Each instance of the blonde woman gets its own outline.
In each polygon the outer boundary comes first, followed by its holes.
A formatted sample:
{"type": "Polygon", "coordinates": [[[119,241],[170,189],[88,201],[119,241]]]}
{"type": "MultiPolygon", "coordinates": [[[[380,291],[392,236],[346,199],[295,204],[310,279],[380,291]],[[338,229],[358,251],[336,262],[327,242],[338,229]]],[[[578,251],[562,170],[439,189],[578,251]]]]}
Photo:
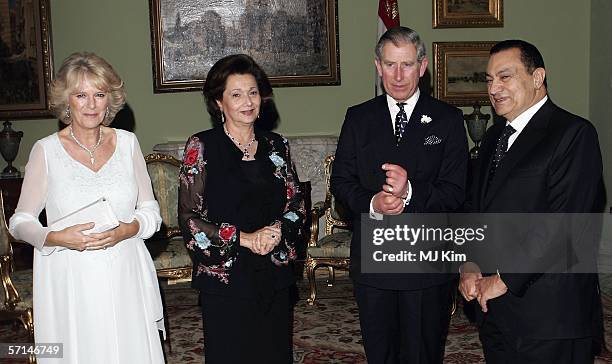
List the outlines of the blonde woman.
{"type": "MultiPolygon", "coordinates": [[[[35,246],[34,267],[34,322],[36,343],[63,343],[63,363],[164,363],[158,329],[163,331],[163,317],[159,289],[152,260],[143,241],[159,229],[161,220],[141,150],[134,134],[108,127],[126,100],[122,80],[105,60],[93,53],[74,53],[64,61],[51,87],[50,98],[54,112],[68,127],[36,142],[31,151],[16,212],[10,220],[10,232],[18,238],[35,246]],[[119,221],[117,228],[99,233],[86,233],[95,223],[76,225],[57,231],[41,225],[38,220],[41,209],[45,209],[48,221],[54,221],[102,197],[107,199],[119,221]]],[[[41,363],[57,360],[39,359],[41,363]]]]}

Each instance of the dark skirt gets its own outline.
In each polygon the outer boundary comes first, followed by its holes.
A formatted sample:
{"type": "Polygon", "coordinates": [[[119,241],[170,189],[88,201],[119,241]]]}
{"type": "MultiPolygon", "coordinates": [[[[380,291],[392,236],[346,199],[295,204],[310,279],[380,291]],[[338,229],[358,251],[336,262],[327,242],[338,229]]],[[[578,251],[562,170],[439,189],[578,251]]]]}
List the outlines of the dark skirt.
{"type": "Polygon", "coordinates": [[[243,298],[217,295],[204,292],[200,293],[203,318],[204,338],[204,352],[206,364],[240,364],[244,363],[279,364],[288,364],[293,363],[292,345],[293,317],[293,300],[290,287],[275,293],[269,305],[265,308],[254,298],[243,298]]]}

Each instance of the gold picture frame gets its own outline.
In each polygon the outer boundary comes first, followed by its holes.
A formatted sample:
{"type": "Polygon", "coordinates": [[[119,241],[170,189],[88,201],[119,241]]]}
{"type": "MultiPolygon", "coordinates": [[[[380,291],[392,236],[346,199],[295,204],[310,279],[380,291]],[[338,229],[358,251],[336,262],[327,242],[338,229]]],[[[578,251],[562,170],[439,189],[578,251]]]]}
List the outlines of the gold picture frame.
{"type": "Polygon", "coordinates": [[[460,28],[483,27],[504,27],[503,12],[503,0],[433,0],[433,28],[460,28]]]}
{"type": "Polygon", "coordinates": [[[256,1],[239,2],[229,1],[210,2],[203,7],[187,0],[149,0],[152,44],[153,93],[193,91],[201,91],[208,72],[213,64],[219,59],[230,54],[243,53],[251,55],[265,71],[274,87],[333,85],[340,85],[340,63],[337,0],[283,0],[274,5],[258,6],[256,1]]]}
{"type": "Polygon", "coordinates": [[[490,49],[498,42],[494,41],[472,41],[468,42],[433,42],[434,64],[434,96],[441,100],[457,106],[491,105],[487,92],[486,69],[490,49]]]}
{"type": "Polygon", "coordinates": [[[47,118],[51,116],[47,94],[53,75],[53,57],[49,0],[31,0],[33,1],[5,2],[4,7],[0,7],[0,120],[8,120],[38,118],[47,118]]]}

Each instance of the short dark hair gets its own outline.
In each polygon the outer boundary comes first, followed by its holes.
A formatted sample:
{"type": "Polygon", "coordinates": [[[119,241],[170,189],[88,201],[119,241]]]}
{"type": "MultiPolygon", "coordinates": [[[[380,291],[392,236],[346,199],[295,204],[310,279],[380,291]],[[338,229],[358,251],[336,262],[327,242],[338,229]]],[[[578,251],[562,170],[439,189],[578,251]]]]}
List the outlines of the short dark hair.
{"type": "MultiPolygon", "coordinates": [[[[539,50],[532,44],[522,40],[506,40],[499,42],[492,47],[490,51],[490,56],[505,50],[514,49],[519,49],[521,56],[521,61],[527,70],[531,75],[537,67],[545,69],[544,60],[539,50]]],[[[544,80],[544,86],[547,87],[546,77],[544,80]]]]}
{"type": "Polygon", "coordinates": [[[402,26],[397,26],[389,29],[380,37],[375,48],[375,52],[377,60],[381,60],[382,54],[382,49],[386,43],[391,42],[398,48],[403,43],[409,43],[415,45],[417,56],[417,60],[420,64],[426,56],[426,48],[424,43],[417,32],[410,28],[402,26]]]}
{"type": "Polygon", "coordinates": [[[262,105],[272,99],[273,95],[272,87],[266,74],[263,70],[250,56],[243,54],[233,54],[220,59],[213,65],[207,75],[203,89],[203,94],[206,100],[207,110],[211,117],[213,123],[217,125],[221,124],[221,111],[216,101],[222,100],[226,85],[227,79],[232,75],[238,74],[242,75],[249,74],[255,78],[260,95],[262,99],[262,105]]]}

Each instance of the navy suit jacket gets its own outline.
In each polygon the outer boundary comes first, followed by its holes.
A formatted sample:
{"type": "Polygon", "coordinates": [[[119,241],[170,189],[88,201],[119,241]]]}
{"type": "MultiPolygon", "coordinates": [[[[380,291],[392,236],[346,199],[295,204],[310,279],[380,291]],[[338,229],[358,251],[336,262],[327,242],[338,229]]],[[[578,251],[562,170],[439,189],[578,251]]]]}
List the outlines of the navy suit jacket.
{"type": "Polygon", "coordinates": [[[387,177],[381,167],[385,163],[395,163],[406,169],[412,188],[412,198],[404,213],[425,213],[454,211],[464,203],[466,192],[466,180],[468,156],[466,135],[461,110],[421,93],[412,113],[400,144],[397,146],[386,97],[382,95],[348,109],[339,139],[331,177],[331,190],[335,197],[351,210],[354,230],[351,245],[351,263],[350,270],[352,278],[358,282],[378,288],[408,290],[426,288],[449,281],[450,276],[441,274],[406,274],[402,275],[384,274],[363,274],[360,269],[361,249],[360,214],[369,212],[370,202],[375,194],[381,191],[387,177]],[[424,114],[432,120],[428,123],[420,122],[424,114]]]}

